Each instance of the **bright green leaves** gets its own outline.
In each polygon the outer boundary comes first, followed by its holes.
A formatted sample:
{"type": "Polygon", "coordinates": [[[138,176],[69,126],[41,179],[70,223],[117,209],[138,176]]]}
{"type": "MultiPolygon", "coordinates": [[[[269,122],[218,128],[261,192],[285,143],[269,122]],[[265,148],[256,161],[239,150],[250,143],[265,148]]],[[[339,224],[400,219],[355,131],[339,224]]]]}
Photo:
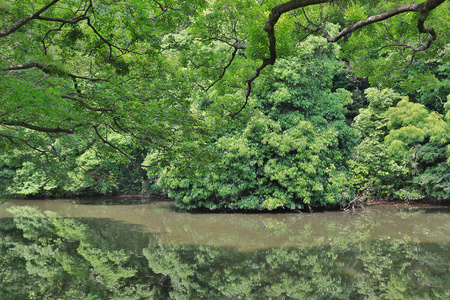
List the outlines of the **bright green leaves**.
{"type": "Polygon", "coordinates": [[[262,141],[263,144],[266,144],[271,147],[273,151],[282,157],[286,156],[292,151],[302,152],[308,145],[308,136],[314,136],[314,132],[313,127],[311,123],[305,121],[301,121],[298,125],[283,132],[270,132],[264,135],[262,141]]]}
{"type": "MultiPolygon", "coordinates": [[[[1,154],[0,176],[2,180],[2,196],[11,195],[28,196],[32,195],[45,196],[62,196],[108,194],[121,192],[134,193],[146,192],[149,184],[145,180],[145,173],[139,165],[134,165],[125,157],[102,143],[95,140],[92,132],[84,131],[83,136],[73,135],[64,136],[54,139],[42,134],[29,135],[37,139],[32,142],[36,145],[36,149],[18,148],[1,154]]],[[[133,140],[124,136],[115,133],[107,136],[109,141],[131,153],[137,159],[142,160],[146,152],[137,146],[133,140]]]]}
{"type": "MultiPolygon", "coordinates": [[[[0,80],[3,93],[0,99],[0,132],[3,136],[18,139],[14,141],[47,151],[47,147],[41,145],[47,143],[45,135],[34,134],[33,130],[49,133],[49,140],[56,139],[62,134],[96,134],[98,139],[137,163],[141,163],[143,159],[134,157],[133,148],[166,150],[173,157],[180,151],[181,135],[188,139],[197,133],[199,126],[198,117],[191,115],[189,83],[179,61],[167,52],[162,51],[162,40],[167,33],[184,30],[196,15],[208,4],[204,1],[167,1],[163,2],[149,1],[83,1],[62,1],[41,14],[46,20],[33,19],[18,31],[3,38],[1,49],[8,61],[1,62],[3,75],[0,80]],[[134,139],[126,145],[119,140],[134,139]]],[[[21,2],[16,5],[23,4],[23,16],[45,5],[44,1],[29,3],[21,2]]],[[[7,22],[15,22],[20,16],[5,8],[7,22]]]]}
{"type": "Polygon", "coordinates": [[[423,105],[409,102],[407,97],[402,100],[394,107],[390,108],[387,113],[389,117],[389,121],[387,125],[390,131],[386,138],[387,143],[396,140],[402,141],[406,144],[420,143],[424,141],[425,138],[429,138],[431,142],[439,144],[446,144],[450,139],[449,125],[442,116],[433,112],[429,113],[423,105]]]}
{"type": "Polygon", "coordinates": [[[446,112],[445,118],[449,123],[450,121],[450,93],[447,97],[447,101],[444,106],[444,108],[446,112]]]}
{"type": "Polygon", "coordinates": [[[192,22],[187,29],[167,36],[164,50],[171,53],[182,65],[184,69],[184,79],[190,83],[189,88],[192,92],[193,106],[198,109],[197,113],[201,114],[208,118],[213,118],[212,122],[221,122],[220,118],[224,116],[231,116],[241,109],[245,100],[246,79],[252,75],[255,67],[259,64],[261,57],[255,57],[253,48],[266,50],[266,46],[252,45],[250,41],[252,37],[248,35],[254,34],[260,38],[264,36],[264,32],[255,19],[265,20],[262,8],[253,1],[214,1],[207,7],[198,11],[198,15],[192,18],[192,22]]]}
{"type": "Polygon", "coordinates": [[[345,12],[344,13],[344,18],[347,22],[351,23],[355,23],[366,18],[367,16],[366,8],[363,6],[357,5],[353,5],[355,6],[349,6],[345,12]]]}
{"type": "MultiPolygon", "coordinates": [[[[277,64],[271,69],[271,73],[262,77],[257,87],[257,100],[253,103],[253,117],[249,117],[244,127],[225,131],[210,143],[211,150],[218,154],[218,162],[210,164],[201,170],[189,175],[179,173],[174,166],[166,169],[160,176],[158,183],[170,196],[177,200],[177,205],[183,209],[201,208],[212,209],[255,209],[260,210],[291,209],[335,205],[350,198],[352,194],[352,187],[346,167],[346,161],[355,142],[355,133],[344,121],[345,105],[351,103],[349,92],[341,89],[331,93],[333,75],[342,67],[336,59],[336,46],[328,44],[322,38],[310,37],[299,47],[294,49],[296,56],[278,60],[277,64]]],[[[220,93],[213,100],[218,101],[220,93]]]]}
{"type": "MultiPolygon", "coordinates": [[[[334,189],[328,186],[333,184],[327,180],[333,179],[337,185],[340,180],[335,180],[334,176],[342,173],[335,170],[334,162],[339,164],[339,160],[333,161],[333,153],[338,144],[337,138],[338,134],[337,129],[332,127],[325,131],[319,132],[314,129],[312,123],[306,121],[302,121],[294,127],[279,133],[269,132],[261,142],[268,145],[267,151],[272,154],[272,158],[268,158],[267,162],[264,167],[264,173],[272,182],[279,186],[279,190],[276,194],[275,198],[280,203],[285,203],[281,207],[295,208],[295,204],[292,203],[292,199],[302,199],[302,203],[316,205],[319,200],[321,205],[326,205],[330,203],[335,203],[341,198],[336,194],[328,193],[334,189]],[[278,155],[273,156],[274,152],[278,155]],[[280,199],[286,199],[281,202],[280,199]]],[[[274,200],[269,197],[269,202],[273,206],[274,200]]]]}
{"type": "Polygon", "coordinates": [[[333,76],[341,67],[335,56],[337,48],[335,44],[327,44],[325,39],[316,37],[310,37],[296,49],[296,56],[279,60],[271,73],[261,78],[263,82],[258,84],[260,99],[256,105],[271,118],[279,121],[283,129],[289,128],[305,118],[316,124],[321,126],[330,121],[339,120],[345,110],[343,106],[349,102],[348,93],[341,90],[336,93],[328,93],[331,89],[333,76]],[[269,86],[272,90],[267,90],[269,86]]]}
{"type": "MultiPolygon", "coordinates": [[[[159,166],[176,161],[185,168],[189,168],[190,161],[202,161],[210,155],[200,149],[201,116],[191,113],[192,86],[177,52],[166,51],[163,41],[168,33],[182,32],[208,3],[204,1],[78,1],[62,1],[42,14],[47,18],[71,19],[78,18],[76,24],[33,19],[18,31],[2,39],[1,50],[8,59],[1,62],[0,135],[2,146],[0,153],[5,159],[0,168],[2,195],[70,196],[74,195],[148,192],[149,183],[141,166],[148,152],[161,154],[150,166],[155,174],[159,166]],[[4,144],[17,151],[8,151],[4,144]]],[[[22,11],[9,10],[9,2],[0,4],[6,24],[12,24],[27,14],[46,4],[45,1],[34,2],[16,1],[22,11]]]]}
{"type": "Polygon", "coordinates": [[[377,112],[384,112],[396,102],[399,100],[400,96],[399,94],[395,92],[391,89],[385,89],[381,90],[374,88],[368,88],[365,92],[369,102],[369,109],[372,109],[377,112]]]}
{"type": "Polygon", "coordinates": [[[368,108],[361,109],[358,116],[356,117],[352,126],[358,130],[363,138],[381,139],[379,138],[385,135],[386,129],[386,119],[387,117],[386,112],[389,107],[400,99],[400,95],[392,90],[390,89],[379,90],[374,88],[367,88],[365,92],[369,104],[368,108]]]}
{"type": "Polygon", "coordinates": [[[405,97],[396,107],[390,108],[388,112],[390,119],[388,126],[391,130],[385,139],[389,152],[394,157],[403,156],[413,164],[422,163],[427,167],[414,178],[414,183],[418,184],[427,196],[438,198],[446,198],[450,195],[449,191],[450,181],[446,174],[448,167],[448,163],[444,160],[449,156],[445,154],[445,148],[448,147],[450,139],[450,123],[443,118],[443,116],[434,112],[428,112],[423,105],[409,102],[405,97]],[[441,176],[441,180],[436,178],[441,176]]]}
{"type": "Polygon", "coordinates": [[[384,138],[388,132],[387,123],[389,120],[387,113],[389,107],[400,99],[400,95],[389,89],[379,90],[374,88],[370,88],[365,91],[369,104],[368,108],[361,109],[360,113],[355,119],[353,126],[359,130],[363,139],[358,146],[355,147],[353,156],[351,161],[349,161],[353,175],[354,184],[363,195],[377,196],[388,198],[390,197],[389,193],[393,193],[398,188],[402,181],[401,178],[407,176],[410,164],[404,158],[404,151],[397,152],[398,148],[404,150],[402,146],[397,143],[393,143],[391,149],[391,153],[396,154],[403,154],[397,160],[390,156],[388,152],[387,146],[383,144],[384,138]]]}
{"type": "Polygon", "coordinates": [[[427,110],[424,105],[411,102],[406,96],[394,106],[388,107],[399,98],[397,94],[387,90],[367,89],[366,94],[370,103],[368,108],[362,110],[359,116],[355,120],[354,126],[360,130],[364,139],[355,149],[353,158],[350,162],[356,186],[370,197],[399,198],[405,200],[426,197],[445,198],[448,194],[444,187],[449,184],[446,178],[442,184],[435,184],[436,189],[426,185],[436,180],[436,172],[447,169],[445,150],[450,140],[450,125],[442,115],[427,110]]]}
{"type": "Polygon", "coordinates": [[[390,129],[395,129],[399,128],[403,126],[414,125],[424,126],[425,120],[429,114],[423,105],[418,104],[409,102],[408,98],[406,97],[396,105],[398,106],[389,109],[388,113],[390,120],[388,124],[390,129]]]}
{"type": "Polygon", "coordinates": [[[350,186],[346,180],[345,172],[335,169],[334,162],[341,164],[338,153],[330,154],[338,148],[337,132],[335,127],[323,132],[314,131],[312,123],[305,121],[300,122],[297,126],[285,131],[280,131],[280,125],[266,118],[253,119],[247,128],[238,136],[220,138],[216,145],[217,152],[222,153],[221,166],[212,165],[208,175],[195,174],[186,179],[179,178],[164,172],[159,180],[159,184],[168,189],[169,195],[181,200],[178,204],[181,208],[188,209],[193,205],[212,209],[225,208],[254,209],[303,208],[305,203],[315,206],[321,205],[334,204],[341,199],[341,193],[345,188],[348,195],[350,186]]]}
{"type": "MultiPolygon", "coordinates": [[[[158,1],[123,0],[111,1],[62,0],[42,14],[42,19],[33,19],[15,32],[2,38],[0,49],[4,59],[0,62],[0,137],[5,161],[0,167],[0,177],[11,183],[7,193],[25,195],[67,195],[89,193],[112,193],[146,185],[147,180],[137,165],[146,164],[149,177],[154,181],[159,175],[159,184],[185,208],[271,209],[326,205],[351,196],[352,192],[346,166],[358,131],[363,139],[352,163],[358,187],[381,185],[401,176],[401,185],[422,170],[419,160],[442,162],[450,157],[441,150],[449,147],[449,108],[444,99],[449,93],[448,46],[445,39],[436,41],[428,55],[402,47],[404,43],[420,46],[427,36],[417,34],[417,13],[406,13],[363,28],[345,37],[347,45],[341,46],[320,37],[322,25],[332,35],[362,19],[385,12],[403,3],[376,1],[339,1],[339,5],[315,5],[283,14],[276,24],[277,60],[275,65],[267,66],[252,83],[250,97],[248,81],[269,54],[267,33],[262,29],[269,13],[279,1],[170,0],[158,1]],[[392,90],[366,89],[369,107],[361,111],[352,129],[345,122],[346,106],[352,102],[349,91],[337,88],[335,75],[343,69],[344,63],[337,60],[342,46],[347,56],[349,70],[368,77],[373,86],[390,86],[409,94],[411,101],[403,100],[392,90]],[[385,167],[363,166],[371,160],[385,163],[385,167]],[[29,157],[28,146],[40,152],[29,157]],[[6,144],[22,153],[7,152],[6,144]],[[408,69],[403,68],[416,60],[422,60],[408,69]],[[446,114],[445,118],[426,109],[446,114]]],[[[20,1],[0,3],[0,24],[7,28],[46,4],[42,1],[20,1]]],[[[449,24],[445,9],[450,5],[446,3],[430,14],[427,25],[437,26],[439,36],[445,36],[449,24]]]]}

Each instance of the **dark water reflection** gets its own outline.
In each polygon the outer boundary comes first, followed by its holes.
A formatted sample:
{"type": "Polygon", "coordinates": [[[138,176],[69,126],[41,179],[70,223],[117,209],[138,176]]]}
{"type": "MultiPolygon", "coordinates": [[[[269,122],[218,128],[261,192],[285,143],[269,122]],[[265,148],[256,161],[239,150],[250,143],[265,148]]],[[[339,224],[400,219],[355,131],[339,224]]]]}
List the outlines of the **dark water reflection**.
{"type": "Polygon", "coordinates": [[[444,207],[406,207],[390,206],[365,209],[356,214],[333,212],[309,214],[189,214],[176,212],[170,202],[128,205],[122,204],[81,203],[59,200],[49,201],[10,202],[0,206],[0,299],[202,299],[450,299],[450,210],[444,207]],[[38,206],[32,209],[23,205],[38,206]]]}

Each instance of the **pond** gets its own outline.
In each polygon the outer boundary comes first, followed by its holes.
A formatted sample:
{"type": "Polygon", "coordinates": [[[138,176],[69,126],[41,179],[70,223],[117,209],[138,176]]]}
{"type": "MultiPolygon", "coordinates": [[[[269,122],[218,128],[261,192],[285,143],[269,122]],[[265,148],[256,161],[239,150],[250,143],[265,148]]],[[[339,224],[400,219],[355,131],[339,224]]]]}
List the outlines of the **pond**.
{"type": "Polygon", "coordinates": [[[358,209],[356,213],[335,211],[315,213],[238,214],[183,213],[175,211],[173,202],[149,202],[145,199],[129,199],[125,201],[107,200],[47,200],[11,201],[0,205],[0,299],[450,299],[450,207],[393,205],[358,209]]]}

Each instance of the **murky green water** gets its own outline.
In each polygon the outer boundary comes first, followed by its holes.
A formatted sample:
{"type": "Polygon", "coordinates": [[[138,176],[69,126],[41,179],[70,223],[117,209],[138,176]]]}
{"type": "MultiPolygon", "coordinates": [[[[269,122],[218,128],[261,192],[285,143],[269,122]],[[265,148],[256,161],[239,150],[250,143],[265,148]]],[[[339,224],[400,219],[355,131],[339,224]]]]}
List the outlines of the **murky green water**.
{"type": "Polygon", "coordinates": [[[131,205],[84,201],[54,200],[50,201],[16,201],[0,205],[0,299],[226,299],[450,299],[450,207],[434,207],[382,206],[363,209],[354,214],[341,212],[270,214],[193,214],[176,212],[171,201],[131,205]],[[25,205],[38,207],[33,210],[25,205]]]}

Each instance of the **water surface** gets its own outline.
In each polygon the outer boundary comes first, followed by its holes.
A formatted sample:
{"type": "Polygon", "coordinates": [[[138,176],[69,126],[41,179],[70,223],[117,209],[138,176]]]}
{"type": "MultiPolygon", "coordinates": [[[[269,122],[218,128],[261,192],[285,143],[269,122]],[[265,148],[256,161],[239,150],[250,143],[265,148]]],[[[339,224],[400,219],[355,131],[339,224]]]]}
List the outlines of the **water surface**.
{"type": "Polygon", "coordinates": [[[172,202],[147,203],[135,198],[132,205],[114,201],[35,200],[31,201],[13,201],[0,205],[0,252],[0,299],[7,299],[109,299],[267,299],[439,299],[450,299],[450,207],[426,206],[415,207],[404,205],[382,206],[360,209],[356,213],[335,211],[315,213],[245,214],[194,214],[177,212],[172,202]]]}
{"type": "Polygon", "coordinates": [[[450,207],[440,206],[421,206],[417,207],[405,205],[376,206],[348,212],[334,211],[311,213],[235,213],[231,214],[207,213],[185,213],[177,212],[173,202],[158,202],[128,205],[123,203],[115,204],[111,201],[79,200],[23,200],[9,202],[0,206],[0,218],[11,216],[5,209],[9,207],[29,205],[37,207],[42,211],[52,211],[63,217],[75,218],[90,224],[93,228],[116,231],[119,238],[125,230],[124,239],[130,232],[139,234],[145,245],[156,240],[161,244],[180,244],[207,245],[217,247],[232,247],[242,251],[282,247],[291,247],[300,244],[326,244],[337,235],[351,235],[358,227],[357,221],[363,216],[376,220],[369,232],[368,240],[377,240],[381,237],[398,238],[408,236],[421,243],[450,242],[449,219],[450,207]]]}

